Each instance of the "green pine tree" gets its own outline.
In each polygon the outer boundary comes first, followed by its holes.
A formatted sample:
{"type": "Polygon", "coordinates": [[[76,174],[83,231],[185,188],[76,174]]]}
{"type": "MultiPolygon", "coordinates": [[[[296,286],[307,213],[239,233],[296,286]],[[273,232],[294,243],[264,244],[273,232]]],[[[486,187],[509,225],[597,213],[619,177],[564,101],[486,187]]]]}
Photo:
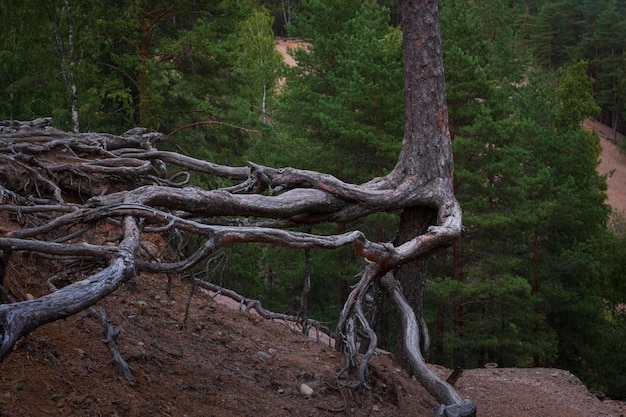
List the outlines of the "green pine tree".
{"type": "Polygon", "coordinates": [[[296,143],[309,142],[304,145],[306,157],[301,160],[303,166],[324,170],[348,181],[364,181],[387,172],[392,168],[400,146],[403,109],[400,30],[388,26],[389,10],[379,7],[375,1],[347,1],[339,4],[326,0],[304,2],[311,14],[310,18],[297,20],[295,25],[298,35],[310,43],[310,47],[295,51],[298,66],[288,71],[285,90],[281,95],[281,102],[275,118],[296,143]]]}

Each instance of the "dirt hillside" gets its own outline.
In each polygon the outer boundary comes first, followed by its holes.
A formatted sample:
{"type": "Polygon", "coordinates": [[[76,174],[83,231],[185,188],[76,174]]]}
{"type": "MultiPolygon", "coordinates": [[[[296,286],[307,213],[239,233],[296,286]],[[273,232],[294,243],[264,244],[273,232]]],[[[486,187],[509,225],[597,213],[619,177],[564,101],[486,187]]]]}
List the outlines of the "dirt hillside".
{"type": "MultiPolygon", "coordinates": [[[[431,416],[437,404],[421,387],[394,362],[392,355],[381,354],[374,358],[370,371],[371,391],[356,397],[345,391],[337,391],[334,376],[344,363],[344,356],[325,344],[304,336],[284,324],[267,321],[219,303],[206,292],[198,291],[192,300],[189,319],[184,329],[182,324],[189,287],[188,283],[174,278],[170,297],[166,293],[166,279],[142,274],[101,303],[113,325],[123,328],[117,340],[122,356],[132,365],[134,385],[125,379],[111,362],[111,356],[103,342],[103,329],[99,321],[86,315],[79,315],[42,327],[24,339],[18,347],[0,366],[0,416],[180,416],[215,417],[238,416],[270,417],[285,416],[431,416]],[[305,380],[314,390],[313,396],[305,397],[296,390],[297,380],[305,380]]],[[[587,390],[575,376],[566,371],[553,369],[495,369],[468,370],[456,383],[461,395],[475,400],[481,417],[544,417],[616,417],[626,413],[621,403],[599,400],[587,390]]],[[[36,269],[26,266],[20,291],[37,295],[47,290],[36,269]]],[[[433,367],[443,377],[447,377],[451,370],[433,367]]]]}
{"type": "Polygon", "coordinates": [[[620,153],[619,146],[623,139],[623,135],[618,135],[618,145],[614,144],[610,141],[611,129],[609,127],[589,118],[584,124],[585,127],[598,133],[600,137],[600,144],[602,148],[602,153],[598,170],[602,174],[607,175],[608,192],[607,190],[608,199],[607,202],[616,212],[626,215],[626,154],[620,153]]]}

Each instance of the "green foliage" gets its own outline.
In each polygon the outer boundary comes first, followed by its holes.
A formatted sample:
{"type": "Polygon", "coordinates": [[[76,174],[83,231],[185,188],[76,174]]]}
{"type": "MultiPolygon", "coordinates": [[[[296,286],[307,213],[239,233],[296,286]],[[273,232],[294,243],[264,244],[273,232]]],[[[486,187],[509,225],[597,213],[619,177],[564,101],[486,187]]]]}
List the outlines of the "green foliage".
{"type": "Polygon", "coordinates": [[[242,87],[242,94],[245,90],[249,99],[259,115],[263,118],[267,118],[267,103],[270,97],[276,90],[276,85],[280,69],[283,64],[282,56],[276,51],[274,37],[271,29],[273,22],[267,9],[263,8],[254,11],[245,21],[241,22],[237,31],[238,67],[242,77],[249,84],[242,87]]]}
{"type": "Polygon", "coordinates": [[[372,176],[384,174],[393,168],[401,144],[403,120],[402,67],[399,30],[388,26],[388,10],[382,9],[373,0],[336,3],[326,0],[312,0],[304,3],[311,14],[307,19],[301,18],[294,23],[297,34],[310,43],[310,47],[294,51],[298,66],[287,72],[287,86],[282,96],[275,116],[280,128],[298,143],[304,138],[311,142],[312,151],[303,162],[303,166],[328,172],[346,180],[359,182],[369,180],[372,176]]]}
{"type": "Polygon", "coordinates": [[[531,44],[535,56],[541,64],[550,69],[556,68],[567,63],[576,57],[576,50],[583,35],[583,17],[576,6],[577,2],[570,0],[561,0],[543,2],[533,22],[531,33],[531,44]]]}
{"type": "Polygon", "coordinates": [[[483,34],[500,29],[486,26],[485,12],[489,6],[505,11],[503,3],[494,2],[483,9],[466,7],[464,2],[446,1],[442,10],[445,55],[451,127],[455,156],[455,181],[457,195],[464,209],[465,237],[454,250],[438,257],[434,273],[447,278],[435,281],[427,290],[433,295],[429,309],[435,329],[442,329],[442,334],[434,333],[436,356],[446,364],[457,366],[476,366],[488,361],[512,365],[526,364],[534,356],[553,358],[556,348],[555,333],[547,328],[539,332],[537,328],[545,319],[538,309],[540,298],[532,286],[532,277],[527,274],[528,263],[524,258],[528,252],[528,237],[532,245],[532,226],[545,211],[549,211],[550,201],[543,202],[537,197],[550,172],[534,165],[532,151],[516,141],[516,132],[521,128],[515,119],[516,109],[511,98],[517,93],[512,82],[521,83],[524,58],[512,54],[514,40],[510,32],[502,31],[508,45],[501,39],[497,42],[483,34]],[[446,293],[439,295],[441,285],[456,285],[456,296],[449,298],[448,315],[438,307],[446,293]],[[531,232],[524,236],[524,230],[531,232]]]}
{"type": "Polygon", "coordinates": [[[626,287],[623,277],[626,272],[626,257],[623,250],[626,241],[623,236],[608,234],[602,240],[598,240],[584,248],[587,254],[582,257],[574,253],[567,254],[561,262],[567,263],[570,274],[568,287],[575,281],[580,285],[575,294],[565,295],[560,288],[550,289],[550,301],[559,313],[554,315],[555,324],[563,328],[559,348],[562,353],[557,365],[571,370],[591,386],[617,397],[624,397],[626,393],[623,376],[626,371],[626,363],[623,358],[626,353],[623,341],[626,334],[626,312],[624,308],[624,298],[626,287]]]}
{"type": "Polygon", "coordinates": [[[245,78],[248,74],[238,69],[238,26],[256,10],[251,3],[236,5],[229,2],[212,3],[201,10],[179,10],[178,24],[159,23],[156,41],[146,63],[149,82],[145,94],[145,120],[154,128],[167,132],[176,132],[175,146],[193,155],[198,151],[207,152],[217,160],[224,163],[240,163],[249,134],[257,128],[260,123],[259,116],[254,117],[249,98],[244,94],[245,78]]]}
{"type": "MultiPolygon", "coordinates": [[[[427,289],[427,304],[435,357],[446,365],[476,366],[490,360],[505,365],[531,365],[538,362],[551,366],[563,366],[584,377],[587,382],[598,382],[615,390],[618,384],[603,378],[605,374],[592,352],[613,344],[609,339],[622,331],[605,306],[607,299],[624,301],[626,294],[620,286],[610,282],[621,274],[603,267],[602,253],[616,253],[602,244],[611,237],[606,228],[608,209],[604,203],[606,184],[596,170],[600,150],[597,136],[580,129],[581,121],[598,110],[591,95],[592,87],[585,62],[578,62],[562,69],[558,75],[544,71],[529,71],[525,65],[528,60],[513,47],[489,42],[489,36],[475,35],[499,29],[486,28],[481,8],[467,8],[466,3],[449,0],[443,3],[444,44],[451,126],[455,155],[455,180],[458,197],[464,210],[465,235],[453,250],[437,256],[432,272],[438,277],[427,289]],[[507,68],[498,64],[508,62],[507,68]]],[[[505,9],[501,21],[507,21],[505,9]]],[[[512,46],[516,39],[509,37],[512,46]]]]}
{"type": "Polygon", "coordinates": [[[461,282],[448,278],[439,278],[434,280],[428,293],[428,302],[438,306],[435,314],[430,317],[431,327],[439,330],[433,334],[432,344],[436,355],[442,363],[450,367],[454,365],[451,360],[455,350],[461,351],[464,361],[475,364],[482,364],[495,361],[501,366],[529,366],[532,362],[532,355],[538,355],[548,361],[556,356],[555,334],[549,331],[536,331],[535,323],[541,319],[535,309],[538,299],[533,295],[531,286],[525,278],[506,275],[501,275],[483,279],[476,279],[461,282]]]}
{"type": "Polygon", "coordinates": [[[545,68],[558,68],[582,60],[588,61],[590,74],[596,81],[594,87],[594,97],[601,110],[600,118],[615,129],[623,130],[624,108],[626,89],[624,82],[624,50],[626,38],[626,7],[623,2],[612,0],[592,1],[556,0],[542,1],[522,19],[527,28],[525,33],[528,45],[533,49],[537,63],[545,68]]]}
{"type": "Polygon", "coordinates": [[[563,125],[570,128],[580,125],[585,118],[594,116],[600,114],[600,108],[595,102],[593,96],[593,81],[587,76],[588,66],[588,61],[579,61],[571,65],[558,69],[561,76],[559,83],[557,94],[561,102],[559,116],[563,125]]]}
{"type": "Polygon", "coordinates": [[[19,8],[16,2],[3,2],[0,6],[0,62],[2,97],[0,101],[0,116],[4,119],[28,119],[50,115],[50,109],[61,105],[62,86],[55,77],[55,71],[59,71],[51,53],[52,27],[51,23],[38,9],[36,2],[26,1],[19,8]]]}
{"type": "Polygon", "coordinates": [[[6,21],[0,53],[3,57],[4,95],[9,98],[0,108],[5,118],[27,119],[52,115],[60,127],[69,128],[72,83],[77,86],[82,130],[92,129],[119,133],[138,125],[165,132],[180,132],[171,147],[196,155],[195,150],[211,149],[210,154],[217,157],[224,154],[224,162],[240,162],[251,136],[258,137],[262,127],[260,98],[264,92],[252,92],[262,75],[268,98],[274,90],[280,60],[273,48],[272,23],[267,14],[255,1],[233,3],[227,1],[211,2],[199,8],[186,3],[152,2],[111,2],[105,4],[60,0],[42,5],[27,2],[20,7],[3,5],[0,18],[6,21]],[[263,65],[253,65],[256,56],[263,59],[263,65]],[[231,146],[233,135],[237,138],[235,146],[231,146]],[[254,24],[256,33],[249,33],[254,24]],[[238,149],[234,153],[226,148],[238,149]]]}
{"type": "Polygon", "coordinates": [[[626,100],[626,92],[624,62],[624,50],[626,43],[626,9],[616,1],[606,0],[600,9],[590,9],[590,17],[594,21],[593,29],[586,34],[585,50],[582,58],[589,59],[592,76],[596,79],[595,99],[602,108],[606,123],[617,129],[620,122],[624,117],[624,104],[626,100]]]}

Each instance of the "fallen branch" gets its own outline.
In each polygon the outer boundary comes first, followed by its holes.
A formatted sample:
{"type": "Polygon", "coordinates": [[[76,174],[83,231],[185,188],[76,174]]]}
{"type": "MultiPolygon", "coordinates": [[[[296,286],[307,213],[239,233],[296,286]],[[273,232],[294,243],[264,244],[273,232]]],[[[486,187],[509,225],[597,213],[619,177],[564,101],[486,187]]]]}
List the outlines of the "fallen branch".
{"type": "Polygon", "coordinates": [[[121,372],[124,377],[133,387],[136,383],[129,365],[122,357],[116,344],[116,340],[121,331],[121,326],[113,327],[103,307],[96,308],[92,307],[89,310],[90,315],[100,321],[105,331],[105,338],[103,341],[107,346],[112,356],[112,361],[121,372]]]}
{"type": "MultiPolygon", "coordinates": [[[[302,326],[303,322],[301,317],[280,313],[275,313],[264,308],[259,300],[251,299],[241,295],[234,291],[206,281],[194,278],[195,284],[212,292],[214,297],[220,295],[230,298],[239,304],[241,310],[247,313],[253,310],[261,317],[268,320],[277,321],[282,321],[296,325],[302,326]]],[[[320,332],[326,335],[331,339],[335,337],[333,332],[326,326],[315,320],[308,319],[305,326],[315,328],[319,334],[320,332]]],[[[317,339],[319,340],[319,335],[317,339]]]]}

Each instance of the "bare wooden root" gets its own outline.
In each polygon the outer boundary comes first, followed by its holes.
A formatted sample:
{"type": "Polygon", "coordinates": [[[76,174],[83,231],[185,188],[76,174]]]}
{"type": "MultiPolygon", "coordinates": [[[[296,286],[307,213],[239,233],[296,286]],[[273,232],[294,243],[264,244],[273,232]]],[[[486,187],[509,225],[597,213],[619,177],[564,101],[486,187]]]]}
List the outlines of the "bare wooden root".
{"type": "MultiPolygon", "coordinates": [[[[361,185],[347,184],[329,175],[289,168],[274,169],[253,164],[233,169],[153,149],[160,136],[139,130],[118,137],[111,135],[72,135],[36,123],[37,129],[13,123],[13,131],[5,127],[0,148],[11,154],[10,172],[5,170],[2,211],[25,225],[22,229],[5,231],[0,238],[0,249],[5,259],[15,252],[32,252],[69,260],[89,260],[96,268],[88,278],[74,282],[38,299],[0,305],[0,326],[2,333],[0,357],[5,357],[21,337],[41,325],[83,310],[107,295],[137,272],[172,273],[184,271],[208,259],[222,247],[241,242],[261,242],[299,249],[351,247],[370,264],[342,311],[336,339],[345,349],[349,364],[356,367],[357,377],[351,387],[367,387],[367,363],[375,351],[377,339],[363,312],[363,298],[369,286],[376,285],[383,274],[406,262],[429,254],[451,243],[460,233],[460,210],[452,195],[436,190],[437,184],[398,183],[390,178],[383,178],[361,185]],[[438,203],[438,224],[401,245],[371,241],[360,230],[325,236],[291,230],[292,226],[338,221],[345,222],[379,211],[393,211],[405,206],[438,203]],[[174,262],[143,260],[136,257],[141,241],[141,228],[146,232],[172,233],[176,231],[202,236],[205,242],[195,253],[174,262]],[[206,190],[165,179],[167,172],[158,158],[240,182],[224,189],[206,190]],[[85,234],[95,226],[104,223],[119,231],[107,242],[89,242],[85,234]],[[362,359],[358,360],[357,331],[367,334],[369,342],[362,359]]],[[[241,300],[247,310],[254,308],[262,317],[292,321],[299,318],[268,312],[256,301],[234,294],[229,296],[241,300]]],[[[218,288],[203,280],[195,283],[229,295],[229,290],[218,288]]],[[[331,335],[331,330],[312,320],[305,323],[331,335]]]]}
{"type": "MultiPolygon", "coordinates": [[[[398,162],[389,174],[362,184],[351,184],[327,174],[291,168],[272,168],[250,163],[244,167],[227,167],[170,152],[159,151],[156,145],[164,136],[138,128],[119,135],[91,133],[73,134],[51,128],[49,118],[30,122],[0,121],[0,221],[0,257],[0,291],[9,304],[0,304],[0,361],[10,353],[19,339],[41,325],[87,309],[141,271],[168,275],[187,271],[227,246],[247,242],[266,243],[301,250],[352,247],[355,253],[366,261],[367,267],[343,308],[334,339],[346,354],[346,366],[341,372],[356,371],[356,378],[347,385],[355,389],[367,389],[367,365],[376,348],[377,338],[363,310],[367,290],[380,285],[389,293],[400,312],[404,327],[403,339],[414,375],[442,405],[438,416],[472,415],[472,402],[462,402],[453,387],[429,371],[420,352],[420,325],[393,276],[399,267],[420,261],[453,243],[462,233],[461,210],[452,190],[453,163],[447,119],[437,0],[404,0],[403,5],[403,48],[405,71],[405,134],[398,162]],[[327,236],[297,231],[297,227],[333,222],[346,223],[377,212],[397,213],[418,211],[416,207],[437,214],[429,217],[425,228],[416,230],[407,223],[401,241],[394,243],[371,240],[358,229],[327,236]],[[22,294],[13,294],[4,279],[7,268],[16,252],[41,255],[64,271],[52,275],[55,281],[63,278],[65,286],[40,298],[23,300],[22,294]],[[186,234],[199,236],[203,244],[193,253],[173,261],[139,256],[143,233],[186,234]],[[191,170],[220,178],[230,185],[209,190],[187,185],[191,170]],[[106,241],[95,241],[93,230],[108,230],[106,241]],[[168,178],[168,165],[180,169],[168,178]],[[360,346],[358,334],[364,334],[367,346],[360,346]]],[[[229,294],[264,317],[289,319],[264,310],[259,303],[235,294],[229,294]]],[[[199,279],[194,284],[216,288],[199,279]]]]}

